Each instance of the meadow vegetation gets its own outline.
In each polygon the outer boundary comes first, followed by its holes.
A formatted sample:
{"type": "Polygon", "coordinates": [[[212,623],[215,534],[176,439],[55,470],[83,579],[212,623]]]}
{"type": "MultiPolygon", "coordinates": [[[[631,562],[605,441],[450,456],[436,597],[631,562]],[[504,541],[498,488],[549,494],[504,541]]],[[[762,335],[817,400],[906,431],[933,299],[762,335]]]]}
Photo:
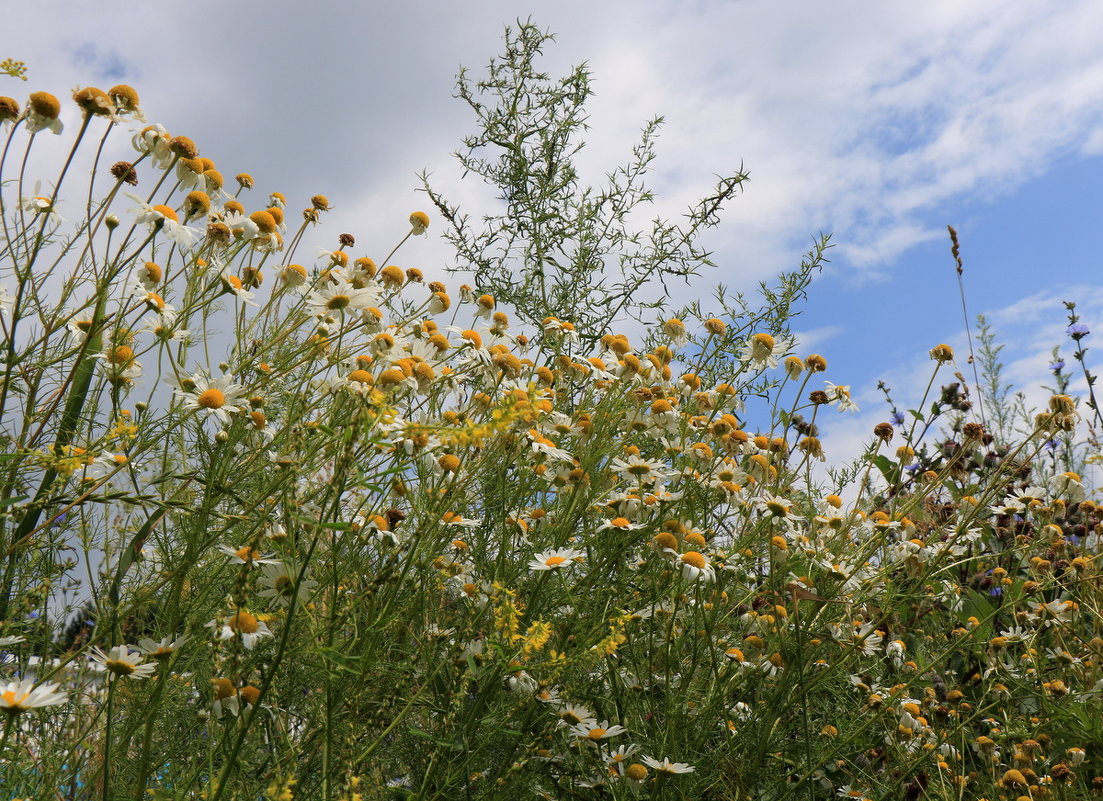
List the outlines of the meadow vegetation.
{"type": "Polygon", "coordinates": [[[994,333],[982,324],[974,363],[933,341],[926,395],[898,402],[885,387],[886,411],[856,461],[828,466],[818,430],[825,417],[857,408],[823,355],[801,352],[788,329],[829,247],[821,238],[798,267],[750,295],[726,292],[676,308],[672,287],[709,280],[710,254],[700,242],[747,177],[728,174],[677,222],[646,219],[657,119],[647,123],[628,161],[591,187],[576,172],[591,86],[584,67],[556,79],[539,71],[548,34],[522,23],[482,77],[461,74],[457,96],[472,109],[475,130],[457,154],[467,174],[492,186],[499,200],[491,210],[461,210],[425,177],[426,211],[396,210],[393,243],[364,242],[326,227],[327,197],[285,198],[268,177],[223,173],[195,141],[147,121],[131,86],[0,99],[0,346],[0,798],[5,799],[769,799],[1081,799],[1103,793],[1101,508],[1081,479],[1101,417],[1094,398],[1070,395],[1089,333],[1070,303],[1069,366],[1054,356],[1052,398],[1037,412],[1005,386],[994,333]],[[429,281],[418,268],[420,236],[440,232],[454,248],[457,282],[429,281]],[[58,135],[73,141],[66,159],[45,166],[34,159],[43,138],[58,135]],[[132,160],[109,163],[100,156],[120,137],[132,143],[132,160]]]}

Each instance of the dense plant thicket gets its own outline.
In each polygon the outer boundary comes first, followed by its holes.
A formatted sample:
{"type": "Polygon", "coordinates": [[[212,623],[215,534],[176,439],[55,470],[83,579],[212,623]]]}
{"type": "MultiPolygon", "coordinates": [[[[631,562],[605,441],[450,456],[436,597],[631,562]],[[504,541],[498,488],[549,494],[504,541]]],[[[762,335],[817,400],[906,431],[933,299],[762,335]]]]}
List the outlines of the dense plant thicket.
{"type": "MultiPolygon", "coordinates": [[[[991,331],[981,332],[985,385],[974,399],[949,346],[933,347],[928,395],[872,430],[863,457],[827,472],[818,431],[823,416],[854,408],[848,387],[831,382],[825,357],[797,351],[787,326],[823,258],[826,240],[756,300],[720,291],[715,300],[672,309],[667,287],[710,264],[700,238],[746,178],[729,175],[679,223],[642,221],[657,120],[647,124],[629,162],[589,188],[574,169],[590,86],[584,68],[556,80],[537,70],[546,35],[527,23],[507,33],[505,52],[479,81],[462,74],[458,90],[478,124],[458,158],[499,192],[500,204],[476,223],[426,182],[435,217],[415,211],[392,249],[324,230],[328,198],[289,199],[246,173],[229,180],[191,139],[144,122],[134,88],[78,89],[69,103],[37,91],[24,103],[1,96],[0,365],[0,798],[48,799],[577,799],[1083,798],[1103,791],[1100,510],[1076,475],[1098,409],[1069,395],[1063,366],[1049,406],[1035,416],[1006,391],[991,331]],[[440,226],[473,286],[427,282],[418,268],[418,236],[440,226]],[[43,136],[71,136],[72,153],[50,168],[34,160],[43,136]],[[133,161],[106,162],[120,136],[132,139],[133,161]]],[[[1074,316],[1070,332],[1082,365],[1087,328],[1074,316]]]]}

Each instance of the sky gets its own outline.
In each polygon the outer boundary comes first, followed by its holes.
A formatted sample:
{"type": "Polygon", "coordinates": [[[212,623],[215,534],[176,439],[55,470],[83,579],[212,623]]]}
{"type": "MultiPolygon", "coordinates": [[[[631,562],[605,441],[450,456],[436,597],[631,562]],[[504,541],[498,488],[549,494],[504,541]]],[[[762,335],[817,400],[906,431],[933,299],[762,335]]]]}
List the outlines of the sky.
{"type": "MultiPolygon", "coordinates": [[[[665,116],[652,182],[658,214],[675,217],[711,188],[717,175],[745,167],[751,180],[706,240],[717,265],[681,296],[709,297],[716,282],[744,291],[796,264],[818,232],[832,234],[831,264],[816,280],[796,324],[799,354],[817,351],[829,359],[828,379],[849,386],[862,411],[822,424],[825,448],[836,459],[856,454],[886,412],[875,385],[884,379],[903,408],[918,401],[931,371],[927,350],[942,341],[967,354],[965,323],[945,226],[954,224],[961,237],[968,315],[985,314],[1004,349],[1007,379],[1040,406],[1052,347],[1068,349],[1062,300],[1074,300],[1096,339],[1103,324],[1103,270],[1095,237],[1103,199],[1103,7],[1094,2],[812,2],[689,0],[420,3],[267,2],[174,4],[43,0],[5,8],[0,56],[27,61],[29,82],[0,78],[0,95],[45,90],[64,97],[76,86],[130,83],[140,91],[147,117],[195,140],[227,176],[246,170],[258,179],[258,192],[282,191],[294,205],[323,192],[336,207],[324,230],[353,232],[364,253],[386,252],[401,233],[411,210],[428,206],[416,176],[426,169],[446,196],[479,213],[480,189],[462,181],[450,155],[473,128],[467,108],[452,96],[458,68],[479,71],[500,49],[503,26],[525,17],[558,35],[542,63],[555,76],[584,61],[594,75],[588,146],[579,159],[584,176],[595,180],[625,159],[645,120],[665,116]]],[[[450,256],[443,243],[431,240],[409,254],[429,276],[441,276],[450,256]]],[[[67,106],[64,119],[75,127],[77,109],[67,106]]],[[[1093,350],[1088,363],[1103,371],[1093,350]]]]}

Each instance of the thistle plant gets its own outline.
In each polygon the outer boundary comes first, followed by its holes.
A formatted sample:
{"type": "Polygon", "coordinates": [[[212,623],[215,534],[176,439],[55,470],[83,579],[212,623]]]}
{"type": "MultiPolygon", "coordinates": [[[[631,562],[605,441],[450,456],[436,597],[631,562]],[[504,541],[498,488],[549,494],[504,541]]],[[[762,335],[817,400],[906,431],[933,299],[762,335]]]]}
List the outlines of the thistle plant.
{"type": "Polygon", "coordinates": [[[634,231],[655,129],[601,190],[582,187],[570,164],[585,123],[586,70],[552,81],[537,66],[548,37],[527,23],[507,33],[505,53],[478,82],[462,74],[458,88],[481,129],[460,153],[470,171],[497,188],[505,206],[484,215],[484,230],[428,188],[435,212],[396,212],[392,241],[366,242],[325,228],[329,197],[289,198],[244,172],[229,181],[200,143],[145,122],[133,87],[81,88],[68,103],[39,90],[25,103],[2,96],[0,315],[3,337],[0,546],[0,785],[10,796],[83,799],[694,798],[1081,798],[1099,790],[1103,730],[1090,710],[1101,685],[1098,575],[1101,512],[1078,474],[1038,471],[1053,436],[1079,436],[1077,400],[1058,391],[1022,434],[993,436],[974,416],[951,348],[935,345],[928,393],[911,414],[876,425],[861,459],[824,477],[823,418],[857,408],[824,356],[800,352],[787,328],[828,246],[821,238],[803,264],[754,297],[727,294],[675,308],[662,283],[709,266],[697,238],[746,176],[731,176],[683,222],[634,231]],[[414,268],[422,238],[442,228],[476,287],[451,288],[414,268]],[[60,165],[37,159],[41,138],[58,135],[72,140],[60,165]]]}

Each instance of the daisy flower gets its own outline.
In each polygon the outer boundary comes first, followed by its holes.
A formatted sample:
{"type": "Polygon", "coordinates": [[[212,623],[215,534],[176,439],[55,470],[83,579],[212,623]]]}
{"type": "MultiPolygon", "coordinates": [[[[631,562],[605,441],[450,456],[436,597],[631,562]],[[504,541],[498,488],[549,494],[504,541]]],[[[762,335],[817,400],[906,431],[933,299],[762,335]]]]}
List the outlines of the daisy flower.
{"type": "Polygon", "coordinates": [[[610,464],[610,469],[627,481],[638,481],[644,483],[651,483],[664,480],[672,475],[667,469],[663,462],[653,459],[645,459],[639,456],[631,455],[625,459],[617,458],[610,464]]]}
{"type": "Polygon", "coordinates": [[[758,333],[748,339],[740,353],[740,358],[749,362],[752,369],[759,370],[768,368],[772,369],[778,367],[778,357],[783,355],[789,349],[789,342],[785,340],[776,340],[772,335],[765,333],[758,333]]]}
{"type": "Polygon", "coordinates": [[[850,389],[850,385],[840,386],[825,380],[825,390],[831,401],[837,405],[839,411],[843,412],[848,411],[859,411],[858,405],[851,400],[850,389]]]}
{"type": "Polygon", "coordinates": [[[607,721],[597,722],[591,719],[582,721],[570,727],[570,733],[581,740],[586,740],[594,743],[628,732],[625,727],[618,725],[612,725],[607,721]]]}
{"type": "Polygon", "coordinates": [[[229,616],[223,622],[217,619],[209,622],[205,625],[213,631],[220,640],[229,640],[240,635],[244,649],[252,650],[260,638],[274,636],[264,621],[259,621],[256,616],[242,609],[229,616]]]}
{"type": "Polygon", "coordinates": [[[159,641],[155,641],[150,638],[142,638],[135,647],[141,654],[146,655],[156,660],[163,660],[167,659],[186,642],[189,638],[185,635],[174,640],[170,637],[164,637],[159,641]]]}
{"type": "Polygon", "coordinates": [[[716,576],[714,568],[706,556],[697,551],[688,551],[678,557],[683,577],[691,581],[699,581],[703,583],[710,583],[714,581],[716,576]]]}
{"type": "Polygon", "coordinates": [[[176,390],[182,396],[184,408],[188,410],[198,410],[206,416],[215,416],[222,425],[229,425],[231,414],[240,412],[244,407],[238,403],[246,391],[241,385],[233,383],[233,374],[227,374],[213,380],[201,373],[195,373],[190,380],[192,389],[188,391],[176,390]]]}
{"type": "Polygon", "coordinates": [[[219,545],[217,550],[230,557],[232,562],[238,564],[251,564],[255,566],[266,565],[279,565],[281,560],[272,558],[273,554],[263,554],[257,549],[247,545],[242,547],[237,548],[230,546],[219,545]]]}
{"type": "Polygon", "coordinates": [[[257,594],[261,597],[274,598],[279,605],[286,606],[290,605],[291,598],[297,595],[297,603],[304,603],[309,599],[313,591],[318,585],[317,581],[304,579],[300,582],[296,593],[295,586],[295,579],[299,572],[292,571],[283,563],[275,562],[263,565],[259,584],[264,588],[257,594]]]}
{"type": "Polygon", "coordinates": [[[199,238],[199,233],[194,229],[180,223],[178,215],[173,208],[163,205],[152,205],[146,202],[140,197],[131,193],[125,195],[139,204],[129,211],[136,216],[136,223],[145,223],[150,226],[150,230],[162,230],[174,242],[182,248],[191,248],[199,238]]]}
{"type": "Polygon", "coordinates": [[[642,757],[642,762],[647,766],[661,773],[672,774],[682,774],[695,772],[695,768],[687,763],[675,762],[671,762],[666,758],[659,760],[646,755],[642,757]]]}
{"type": "Polygon", "coordinates": [[[114,676],[134,678],[150,678],[156,671],[156,664],[143,662],[141,653],[130,651],[128,645],[120,645],[112,648],[107,653],[97,647],[92,647],[92,661],[114,676]]]}
{"type": "Polygon", "coordinates": [[[573,549],[556,549],[540,552],[527,564],[531,571],[549,571],[569,567],[585,556],[584,552],[573,549]]]}
{"type": "Polygon", "coordinates": [[[32,92],[27,102],[25,127],[30,134],[42,130],[48,130],[56,135],[62,133],[63,125],[59,117],[61,110],[61,106],[57,97],[48,92],[32,92]]]}
{"type": "Polygon", "coordinates": [[[381,295],[378,289],[370,288],[357,288],[343,278],[335,282],[326,281],[318,288],[307,295],[306,305],[309,312],[319,318],[334,313],[343,315],[348,311],[363,311],[377,303],[381,295]]]}
{"type": "Polygon", "coordinates": [[[65,693],[59,691],[59,685],[47,682],[35,687],[34,679],[24,679],[20,681],[10,682],[0,685],[0,710],[11,716],[33,709],[63,704],[67,699],[65,693]]]}

